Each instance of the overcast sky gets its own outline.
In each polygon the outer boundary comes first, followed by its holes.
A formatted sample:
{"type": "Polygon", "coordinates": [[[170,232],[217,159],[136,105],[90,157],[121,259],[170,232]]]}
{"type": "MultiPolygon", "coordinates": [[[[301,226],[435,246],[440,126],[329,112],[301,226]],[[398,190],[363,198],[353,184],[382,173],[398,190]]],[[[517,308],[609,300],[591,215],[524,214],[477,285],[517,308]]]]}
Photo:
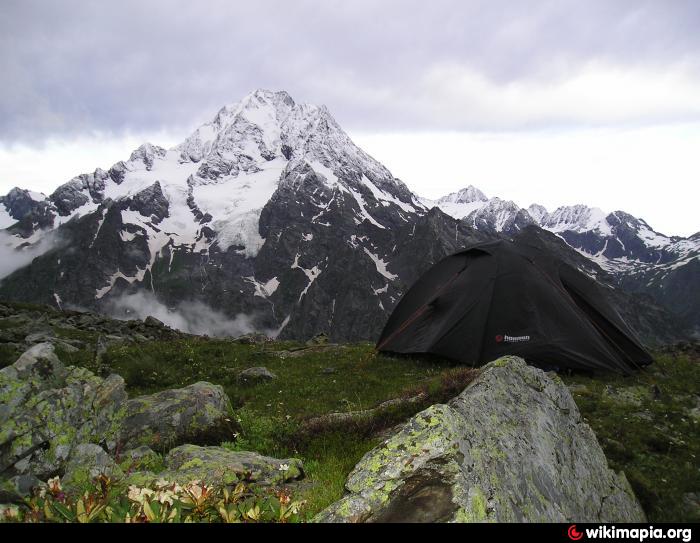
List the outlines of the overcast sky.
{"type": "Polygon", "coordinates": [[[473,183],[491,196],[502,196],[524,206],[536,201],[552,209],[563,204],[584,203],[609,211],[623,209],[643,218],[662,233],[688,235],[700,230],[700,15],[699,0],[615,1],[315,0],[253,1],[180,0],[96,1],[0,0],[0,193],[17,186],[49,192],[76,174],[112,165],[144,141],[172,146],[225,105],[257,88],[286,89],[297,101],[325,104],[354,139],[421,195],[435,197],[473,183]]]}

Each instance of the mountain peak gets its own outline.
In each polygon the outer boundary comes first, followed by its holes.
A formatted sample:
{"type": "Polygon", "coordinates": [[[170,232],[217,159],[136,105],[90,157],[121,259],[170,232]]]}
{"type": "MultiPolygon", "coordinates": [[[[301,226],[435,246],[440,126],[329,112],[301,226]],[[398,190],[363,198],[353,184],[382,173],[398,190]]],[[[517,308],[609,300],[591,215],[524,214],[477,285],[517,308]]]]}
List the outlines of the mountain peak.
{"type": "Polygon", "coordinates": [[[285,120],[297,105],[290,95],[285,91],[272,91],[264,89],[258,89],[245,96],[233,109],[234,115],[242,115],[250,122],[259,126],[263,129],[267,128],[271,121],[276,121],[277,125],[285,120]]]}
{"type": "Polygon", "coordinates": [[[458,191],[447,195],[436,201],[439,203],[462,203],[485,202],[489,200],[482,191],[470,184],[469,186],[458,191]]]}
{"type": "Polygon", "coordinates": [[[209,183],[227,176],[236,176],[241,172],[254,172],[264,170],[274,161],[297,164],[303,162],[320,165],[333,171],[348,169],[366,173],[368,177],[404,189],[403,184],[394,179],[387,169],[355,145],[335,120],[326,107],[297,102],[285,91],[273,91],[265,89],[258,89],[246,95],[240,102],[223,107],[211,121],[199,127],[184,141],[173,149],[179,157],[180,163],[199,163],[195,183],[209,183]]]}
{"type": "Polygon", "coordinates": [[[263,100],[267,100],[282,99],[293,101],[290,95],[286,91],[282,90],[272,90],[264,88],[257,88],[249,93],[244,97],[242,101],[245,101],[249,99],[254,98],[263,100]]]}
{"type": "Polygon", "coordinates": [[[290,107],[294,107],[295,102],[291,96],[284,90],[279,91],[275,91],[259,88],[246,95],[239,103],[242,107],[246,107],[252,104],[260,104],[264,103],[274,105],[283,103],[290,107]]]}
{"type": "Polygon", "coordinates": [[[606,220],[607,214],[597,207],[590,207],[580,204],[569,206],[561,206],[551,213],[547,214],[543,219],[543,227],[554,232],[570,231],[581,232],[590,230],[594,230],[600,232],[605,235],[611,235],[610,226],[606,220]]]}
{"type": "Polygon", "coordinates": [[[526,208],[531,217],[539,224],[541,223],[548,214],[548,211],[545,206],[535,203],[526,208]]]}

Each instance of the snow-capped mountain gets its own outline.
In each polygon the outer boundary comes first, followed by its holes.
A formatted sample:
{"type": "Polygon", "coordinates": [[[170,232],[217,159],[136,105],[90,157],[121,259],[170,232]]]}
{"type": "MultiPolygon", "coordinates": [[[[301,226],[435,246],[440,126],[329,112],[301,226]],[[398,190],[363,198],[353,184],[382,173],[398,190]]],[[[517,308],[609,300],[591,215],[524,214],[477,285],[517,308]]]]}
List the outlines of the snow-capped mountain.
{"type": "Polygon", "coordinates": [[[449,252],[481,237],[447,216],[430,214],[402,182],[352,142],[324,107],[296,103],[287,93],[260,90],[229,106],[171,150],[146,143],[113,167],[74,177],[47,197],[17,190],[0,200],[0,216],[12,237],[2,242],[26,251],[39,245],[40,240],[52,240],[49,250],[1,281],[0,297],[91,308],[116,313],[128,308],[135,293],[145,293],[169,307],[182,306],[183,300],[200,303],[232,318],[242,316],[255,328],[292,337],[304,337],[322,331],[343,339],[374,337],[403,290],[429,265],[449,252]]]}
{"type": "Polygon", "coordinates": [[[667,306],[700,329],[700,316],[697,309],[700,304],[700,273],[700,233],[688,238],[666,236],[656,231],[643,220],[622,211],[607,213],[597,208],[582,205],[562,206],[551,212],[541,205],[533,204],[524,210],[513,202],[488,197],[477,188],[471,186],[434,201],[422,199],[422,203],[428,207],[436,206],[446,213],[482,231],[515,235],[527,225],[536,225],[557,235],[572,247],[614,276],[619,285],[633,292],[649,293],[662,305],[667,306]]]}
{"type": "Polygon", "coordinates": [[[169,150],[147,143],[133,152],[128,161],[117,163],[107,171],[99,169],[92,173],[80,175],[57,189],[46,201],[55,209],[54,226],[96,211],[105,200],[135,199],[123,216],[125,223],[147,230],[152,260],[166,244],[176,247],[205,248],[215,241],[219,250],[225,251],[232,246],[248,257],[256,256],[265,241],[258,233],[258,221],[262,209],[277,189],[280,180],[299,168],[309,167],[323,178],[323,186],[329,190],[338,190],[357,206],[358,221],[367,220],[378,224],[367,211],[362,193],[367,191],[387,206],[395,206],[400,212],[413,213],[422,208],[404,184],[393,178],[385,168],[354,145],[329,114],[326,108],[294,103],[289,94],[258,91],[244,98],[241,102],[222,108],[213,120],[199,128],[182,143],[169,150]],[[216,234],[214,239],[203,241],[202,227],[207,224],[216,234]],[[155,219],[142,208],[150,202],[158,202],[155,219]]]}
{"type": "MultiPolygon", "coordinates": [[[[546,247],[610,285],[609,274],[600,267],[619,257],[613,252],[620,243],[629,251],[635,245],[624,236],[633,234],[650,246],[657,239],[618,212],[601,221],[598,212],[558,210],[550,214],[539,205],[526,210],[509,201],[488,197],[472,186],[434,202],[418,198],[382,165],[354,144],[325,107],[296,103],[287,93],[258,90],[222,110],[171,150],[146,143],[112,167],[76,176],[48,196],[15,188],[0,200],[0,242],[5,268],[1,267],[0,298],[87,308],[116,315],[137,316],[152,312],[155,306],[197,319],[204,314],[234,334],[255,329],[280,337],[305,338],[324,331],[334,340],[375,339],[402,293],[437,260],[469,244],[503,236],[523,236],[546,247]],[[557,233],[548,239],[538,225],[557,233]]],[[[664,341],[676,337],[673,327],[666,326],[664,310],[614,290],[619,309],[645,337],[664,341]]],[[[681,251],[698,241],[671,238],[673,245],[662,250],[681,251]]],[[[646,264],[672,266],[673,258],[660,257],[646,264]]],[[[635,281],[624,286],[637,290],[635,281]]],[[[640,250],[633,254],[653,258],[640,250]]]]}
{"type": "Polygon", "coordinates": [[[447,214],[463,221],[471,227],[481,231],[496,234],[511,234],[515,233],[524,227],[534,222],[529,214],[517,206],[514,202],[496,198],[489,198],[479,189],[470,185],[466,188],[450,194],[436,200],[420,199],[426,207],[438,207],[447,214]]]}

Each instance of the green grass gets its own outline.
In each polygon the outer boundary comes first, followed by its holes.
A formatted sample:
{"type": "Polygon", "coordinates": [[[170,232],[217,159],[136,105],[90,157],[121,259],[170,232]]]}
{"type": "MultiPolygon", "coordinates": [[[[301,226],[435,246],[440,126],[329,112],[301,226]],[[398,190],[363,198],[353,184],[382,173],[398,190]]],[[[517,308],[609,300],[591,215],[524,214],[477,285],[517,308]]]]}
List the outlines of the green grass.
{"type": "MultiPolygon", "coordinates": [[[[375,354],[371,344],[343,345],[320,352],[309,352],[297,358],[282,358],[271,352],[298,346],[290,342],[269,344],[262,346],[241,345],[225,340],[193,338],[169,342],[153,342],[112,347],[104,357],[104,365],[124,378],[131,395],[145,394],[164,389],[184,386],[203,380],[222,385],[236,407],[244,406],[255,414],[269,419],[290,417],[297,420],[334,411],[360,410],[370,407],[386,399],[395,397],[405,389],[438,377],[454,364],[444,361],[438,363],[426,364],[418,359],[397,359],[375,354]],[[275,380],[252,386],[239,384],[237,377],[241,371],[254,366],[265,366],[277,376],[275,380]],[[323,373],[324,368],[333,368],[334,373],[323,373]]],[[[92,366],[92,357],[80,352],[63,354],[67,364],[92,366]]]]}
{"type": "Polygon", "coordinates": [[[10,319],[2,319],[4,320],[0,320],[0,330],[7,330],[19,327],[22,323],[18,321],[10,319]]]}
{"type": "Polygon", "coordinates": [[[307,501],[305,513],[309,517],[322,510],[336,501],[343,495],[345,482],[349,473],[362,457],[367,452],[379,444],[379,438],[357,435],[350,439],[346,432],[334,431],[317,437],[310,441],[304,448],[303,453],[309,485],[300,492],[299,497],[307,501]]]}
{"type": "MultiPolygon", "coordinates": [[[[446,361],[387,357],[374,352],[370,344],[345,345],[322,352],[307,352],[302,357],[282,358],[270,352],[300,347],[292,342],[249,346],[223,340],[192,338],[167,343],[157,342],[112,348],[104,358],[109,370],[124,376],[131,395],[149,393],[167,388],[184,386],[200,380],[221,384],[232,400],[242,427],[241,435],[232,447],[280,457],[297,455],[306,463],[307,479],[300,491],[308,503],[307,514],[311,516],[342,495],[345,478],[357,461],[377,443],[376,432],[404,420],[430,403],[444,401],[459,391],[445,386],[454,365],[446,361]],[[429,400],[421,404],[383,414],[381,420],[373,420],[342,430],[329,428],[327,432],[299,437],[299,424],[305,419],[331,412],[367,409],[387,399],[413,394],[419,389],[429,393],[429,400]],[[242,386],[235,378],[240,371],[253,366],[265,366],[278,376],[277,380],[252,386],[242,386]],[[323,373],[329,367],[335,368],[333,373],[323,373]]],[[[585,418],[595,431],[613,469],[623,470],[652,522],[694,520],[682,506],[682,494],[700,489],[697,458],[700,453],[699,423],[687,415],[688,406],[695,401],[693,393],[700,390],[700,364],[686,355],[672,359],[668,355],[658,355],[656,365],[631,377],[604,375],[593,378],[581,376],[563,377],[567,384],[585,385],[573,394],[585,418]],[[606,392],[607,387],[638,394],[640,405],[630,403],[606,392]],[[652,391],[655,385],[660,392],[655,395],[652,391]]],[[[78,364],[84,355],[80,352],[70,355],[78,364]]],[[[92,359],[87,357],[81,363],[90,365],[92,359]]]]}
{"type": "MultiPolygon", "coordinates": [[[[376,432],[399,423],[433,402],[444,401],[457,394],[464,385],[462,372],[453,370],[455,364],[445,361],[426,362],[417,358],[394,358],[377,354],[370,344],[341,345],[318,352],[307,352],[301,357],[282,358],[272,352],[301,347],[291,341],[260,345],[241,345],[225,340],[191,338],[176,341],[126,345],[111,348],[103,358],[108,371],[118,373],[125,379],[130,397],[169,388],[180,387],[202,380],[222,385],[232,401],[242,430],[236,440],[224,445],[236,450],[251,450],[277,457],[297,456],[303,460],[307,477],[299,490],[301,498],[307,501],[306,516],[310,517],[340,497],[347,474],[363,455],[377,445],[376,432]],[[305,419],[337,411],[353,411],[371,408],[388,399],[413,395],[424,391],[428,396],[424,402],[382,412],[381,416],[361,421],[349,428],[334,429],[310,435],[300,433],[299,426],[305,419]],[[240,371],[253,366],[265,366],[277,376],[275,380],[250,386],[241,384],[236,379],[240,371]],[[323,372],[326,368],[333,368],[333,373],[323,372]]],[[[81,351],[62,355],[67,364],[83,365],[95,370],[93,357],[81,351]]]]}
{"type": "Polygon", "coordinates": [[[72,328],[68,328],[54,327],[53,329],[56,337],[63,339],[70,339],[83,341],[88,344],[94,344],[96,341],[99,334],[89,331],[72,328]]]}
{"type": "Polygon", "coordinates": [[[683,493],[698,492],[700,485],[700,421],[688,415],[688,410],[694,407],[700,387],[700,361],[688,355],[674,356],[658,354],[655,363],[646,370],[629,377],[605,376],[590,378],[580,376],[562,377],[569,384],[579,384],[586,388],[574,389],[573,396],[583,416],[593,429],[613,469],[623,470],[651,521],[655,522],[688,521],[699,522],[699,518],[683,507],[683,493]],[[608,387],[613,387],[618,393],[610,393],[608,387]]]}
{"type": "MultiPolygon", "coordinates": [[[[230,397],[242,429],[239,435],[224,446],[279,457],[297,456],[305,462],[306,477],[297,490],[301,498],[307,500],[305,513],[308,518],[341,496],[345,479],[358,460],[379,442],[377,432],[399,423],[430,404],[445,401],[460,392],[466,377],[449,362],[437,359],[395,358],[377,354],[369,343],[349,344],[315,352],[306,350],[302,356],[282,358],[273,352],[296,349],[303,345],[293,342],[275,342],[262,345],[240,345],[229,340],[194,338],[110,346],[101,367],[96,367],[93,349],[99,333],[85,330],[57,329],[59,337],[84,341],[87,348],[71,353],[58,349],[59,357],[68,365],[83,366],[103,374],[111,371],[124,377],[131,397],[203,381],[222,385],[230,397]],[[330,427],[310,435],[299,431],[304,420],[331,412],[369,409],[388,399],[412,395],[420,391],[427,393],[425,402],[390,410],[341,429],[330,427]],[[237,373],[252,366],[265,366],[279,377],[273,381],[246,387],[237,381],[237,373]]],[[[613,469],[624,471],[652,522],[699,521],[683,504],[683,494],[700,490],[700,423],[688,413],[697,404],[700,387],[700,362],[695,356],[658,354],[656,363],[644,371],[629,377],[606,375],[591,378],[578,375],[562,377],[568,385],[577,385],[573,396],[582,413],[595,432],[613,469]]],[[[12,363],[20,353],[0,343],[0,367],[12,363]]]]}

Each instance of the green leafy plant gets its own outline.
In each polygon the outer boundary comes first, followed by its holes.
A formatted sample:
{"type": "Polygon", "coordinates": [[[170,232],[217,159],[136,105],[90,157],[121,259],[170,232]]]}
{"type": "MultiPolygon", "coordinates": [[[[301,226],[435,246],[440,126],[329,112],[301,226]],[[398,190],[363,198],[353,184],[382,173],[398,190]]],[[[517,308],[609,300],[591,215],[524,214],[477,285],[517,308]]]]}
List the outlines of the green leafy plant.
{"type": "Polygon", "coordinates": [[[293,498],[287,489],[261,489],[245,481],[237,482],[233,488],[213,486],[196,480],[183,485],[162,479],[149,486],[130,485],[127,489],[104,476],[100,476],[82,493],[74,497],[64,492],[59,478],[52,479],[22,506],[5,508],[2,512],[2,520],[9,522],[72,522],[79,523],[102,522],[149,523],[204,522],[243,523],[258,522],[298,522],[304,503],[293,498]]]}

